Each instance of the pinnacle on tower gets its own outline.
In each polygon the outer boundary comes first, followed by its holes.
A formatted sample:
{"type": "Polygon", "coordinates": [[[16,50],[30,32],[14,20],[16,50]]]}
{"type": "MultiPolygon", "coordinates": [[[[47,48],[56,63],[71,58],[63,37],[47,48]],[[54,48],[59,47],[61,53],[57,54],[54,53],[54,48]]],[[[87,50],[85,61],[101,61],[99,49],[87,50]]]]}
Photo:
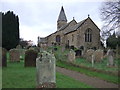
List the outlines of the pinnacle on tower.
{"type": "Polygon", "coordinates": [[[64,10],[63,6],[62,5],[61,9],[58,19],[58,21],[63,21],[67,22],[67,20],[64,10]]]}

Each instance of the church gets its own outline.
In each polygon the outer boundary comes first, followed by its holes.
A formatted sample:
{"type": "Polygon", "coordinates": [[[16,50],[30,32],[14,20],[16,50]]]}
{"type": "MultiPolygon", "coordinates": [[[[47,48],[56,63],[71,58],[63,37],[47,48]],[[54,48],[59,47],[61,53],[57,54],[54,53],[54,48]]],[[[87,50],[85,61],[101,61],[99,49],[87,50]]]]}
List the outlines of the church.
{"type": "Polygon", "coordinates": [[[73,17],[73,20],[69,22],[67,22],[67,18],[63,7],[62,5],[61,9],[57,22],[57,31],[51,34],[44,38],[40,38],[39,41],[40,44],[46,43],[47,46],[59,45],[63,47],[68,46],[72,46],[76,48],[81,49],[81,48],[85,50],[92,49],[90,48],[94,49],[98,49],[101,48],[100,34],[100,30],[97,26],[92,20],[88,14],[88,17],[87,18],[79,22],[77,22],[73,17]]]}

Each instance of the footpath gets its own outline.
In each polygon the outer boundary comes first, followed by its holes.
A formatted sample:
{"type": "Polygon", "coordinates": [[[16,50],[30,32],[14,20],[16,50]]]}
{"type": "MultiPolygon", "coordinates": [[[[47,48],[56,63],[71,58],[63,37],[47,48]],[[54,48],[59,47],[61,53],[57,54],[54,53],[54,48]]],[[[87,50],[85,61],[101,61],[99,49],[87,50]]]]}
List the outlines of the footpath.
{"type": "Polygon", "coordinates": [[[78,72],[74,71],[59,67],[56,67],[57,72],[59,72],[70,77],[74,78],[75,80],[79,80],[79,81],[87,84],[92,86],[96,88],[118,88],[118,85],[113,83],[108,82],[104,80],[102,80],[96,77],[91,77],[84,74],[82,74],[78,72]]]}

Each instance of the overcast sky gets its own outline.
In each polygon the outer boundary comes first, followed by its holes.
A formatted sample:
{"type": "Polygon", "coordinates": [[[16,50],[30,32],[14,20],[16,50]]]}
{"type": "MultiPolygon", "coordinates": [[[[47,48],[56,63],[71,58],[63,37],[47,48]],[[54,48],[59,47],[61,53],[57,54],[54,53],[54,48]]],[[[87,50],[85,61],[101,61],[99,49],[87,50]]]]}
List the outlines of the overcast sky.
{"type": "Polygon", "coordinates": [[[100,12],[99,10],[102,4],[102,1],[104,0],[0,0],[1,5],[0,7],[0,11],[5,12],[10,11],[8,10],[15,12],[13,13],[19,16],[19,21],[20,27],[19,25],[20,33],[20,37],[24,39],[25,40],[33,40],[36,45],[37,41],[37,36],[44,37],[56,31],[57,29],[57,20],[62,6],[64,7],[65,13],[67,17],[68,22],[72,20],[73,18],[74,17],[77,22],[79,22],[88,17],[88,13],[90,15],[91,19],[95,22],[97,26],[101,29],[102,25],[102,22],[100,18],[100,12]]]}

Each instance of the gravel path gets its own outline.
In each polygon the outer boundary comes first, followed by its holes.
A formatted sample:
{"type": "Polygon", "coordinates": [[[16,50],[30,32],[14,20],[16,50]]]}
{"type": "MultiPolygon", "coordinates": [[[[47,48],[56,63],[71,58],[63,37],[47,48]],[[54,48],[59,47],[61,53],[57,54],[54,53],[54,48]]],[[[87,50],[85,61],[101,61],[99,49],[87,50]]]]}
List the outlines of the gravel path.
{"type": "Polygon", "coordinates": [[[91,77],[84,74],[82,74],[78,72],[70,70],[64,68],[56,67],[57,72],[59,72],[63,74],[71,77],[75,79],[76,80],[78,80],[92,86],[96,88],[118,88],[118,85],[113,83],[110,83],[95,77],[91,77]]]}

